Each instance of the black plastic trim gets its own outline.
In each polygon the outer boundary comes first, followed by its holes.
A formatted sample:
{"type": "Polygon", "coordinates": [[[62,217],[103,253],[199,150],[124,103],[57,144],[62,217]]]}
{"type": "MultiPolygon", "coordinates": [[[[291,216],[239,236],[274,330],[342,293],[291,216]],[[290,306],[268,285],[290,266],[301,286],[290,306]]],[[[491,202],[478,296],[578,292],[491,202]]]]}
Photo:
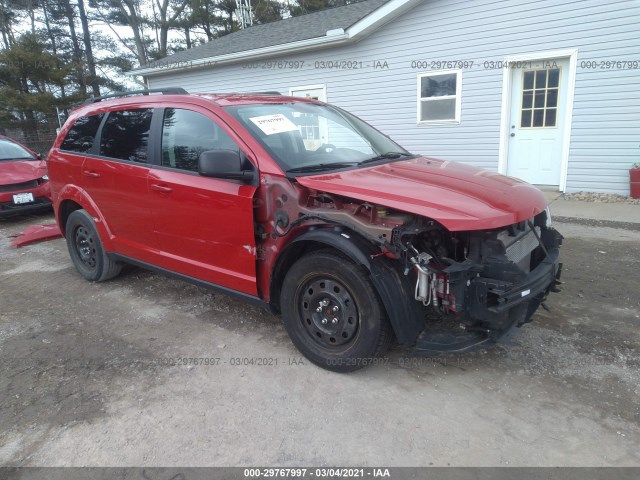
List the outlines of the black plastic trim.
{"type": "MultiPolygon", "coordinates": [[[[559,270],[559,248],[553,248],[549,250],[547,255],[536,268],[525,277],[524,281],[520,282],[513,288],[505,292],[498,295],[498,305],[490,307],[487,309],[493,313],[500,313],[508,310],[523,302],[527,301],[546,291],[554,284],[559,270]],[[527,295],[522,294],[528,290],[527,295]]],[[[473,282],[493,282],[489,279],[476,278],[473,282]]]]}
{"type": "Polygon", "coordinates": [[[17,205],[12,204],[8,203],[9,207],[4,207],[4,204],[0,204],[0,218],[11,217],[9,216],[18,215],[45,210],[52,208],[52,204],[50,200],[49,200],[44,197],[37,197],[34,199],[34,203],[17,205]]]}
{"type": "Polygon", "coordinates": [[[135,95],[147,95],[150,93],[161,93],[167,95],[189,94],[185,89],[178,87],[172,87],[170,88],[163,88],[140,90],[128,91],[115,93],[101,96],[97,97],[92,97],[88,99],[83,103],[84,105],[98,102],[107,99],[123,97],[135,95]]]}
{"type": "Polygon", "coordinates": [[[113,260],[137,266],[146,269],[161,273],[169,277],[188,282],[197,286],[205,288],[237,298],[238,298],[271,312],[273,312],[271,305],[267,302],[256,296],[252,295],[225,287],[170,270],[129,257],[114,253],[107,253],[108,257],[113,260]]]}

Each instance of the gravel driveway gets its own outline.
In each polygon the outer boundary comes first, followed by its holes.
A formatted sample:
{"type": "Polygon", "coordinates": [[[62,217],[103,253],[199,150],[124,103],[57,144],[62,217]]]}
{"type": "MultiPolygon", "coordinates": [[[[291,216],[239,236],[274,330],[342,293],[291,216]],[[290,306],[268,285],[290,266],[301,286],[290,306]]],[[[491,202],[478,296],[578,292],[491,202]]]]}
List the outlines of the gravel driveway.
{"type": "Polygon", "coordinates": [[[488,351],[437,359],[414,358],[397,346],[380,365],[344,375],[324,371],[304,360],[291,344],[278,318],[245,303],[133,267],[115,280],[101,284],[87,283],[74,271],[62,239],[14,250],[6,236],[32,224],[52,222],[52,215],[0,221],[0,464],[7,466],[155,466],[309,465],[320,466],[450,466],[640,466],[640,232],[565,224],[556,225],[567,238],[563,250],[565,289],[547,302],[552,311],[539,310],[532,323],[513,332],[502,344],[488,351]]]}

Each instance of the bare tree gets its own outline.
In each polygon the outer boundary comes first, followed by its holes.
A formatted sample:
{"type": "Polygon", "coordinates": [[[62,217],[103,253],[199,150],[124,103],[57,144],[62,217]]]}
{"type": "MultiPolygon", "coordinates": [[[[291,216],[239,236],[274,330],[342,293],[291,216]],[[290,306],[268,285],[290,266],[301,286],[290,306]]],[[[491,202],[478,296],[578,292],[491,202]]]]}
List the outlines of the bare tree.
{"type": "Polygon", "coordinates": [[[86,11],[85,9],[83,0],[79,0],[77,1],[83,33],[83,42],[84,40],[86,59],[90,77],[89,80],[92,90],[94,96],[100,96],[100,91],[98,79],[96,72],[96,62],[93,53],[92,43],[89,28],[86,11]]]}

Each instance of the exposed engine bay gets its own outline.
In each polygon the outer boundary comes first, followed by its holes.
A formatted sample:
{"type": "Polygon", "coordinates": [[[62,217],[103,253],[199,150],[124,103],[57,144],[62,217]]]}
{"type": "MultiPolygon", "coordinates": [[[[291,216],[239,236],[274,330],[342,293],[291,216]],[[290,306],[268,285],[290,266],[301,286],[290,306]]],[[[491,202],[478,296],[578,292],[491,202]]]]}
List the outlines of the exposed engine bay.
{"type": "MultiPolygon", "coordinates": [[[[426,313],[453,318],[460,329],[467,333],[481,333],[483,338],[497,339],[513,326],[526,323],[550,291],[556,291],[561,268],[552,272],[552,278],[547,269],[539,268],[543,263],[557,262],[557,251],[563,237],[552,228],[548,209],[525,221],[499,228],[487,230],[452,232],[434,220],[376,205],[319,192],[308,196],[305,206],[300,206],[299,217],[290,223],[288,216],[275,216],[277,236],[284,236],[298,225],[309,222],[317,222],[340,225],[358,234],[380,247],[380,254],[400,262],[399,267],[414,288],[410,295],[424,306],[426,313]]],[[[453,344],[461,343],[456,339],[453,344]]]]}

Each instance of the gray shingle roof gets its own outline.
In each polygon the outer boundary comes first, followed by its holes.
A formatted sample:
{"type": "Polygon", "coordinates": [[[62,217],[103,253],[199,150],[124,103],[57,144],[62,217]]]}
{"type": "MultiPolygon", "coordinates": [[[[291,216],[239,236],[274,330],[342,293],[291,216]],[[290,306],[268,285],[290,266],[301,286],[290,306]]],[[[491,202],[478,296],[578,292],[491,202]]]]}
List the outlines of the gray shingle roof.
{"type": "MultiPolygon", "coordinates": [[[[184,62],[278,45],[325,36],[327,31],[341,28],[345,30],[387,2],[389,0],[368,0],[340,7],[336,7],[313,13],[250,27],[213,40],[205,44],[166,57],[158,62],[184,62]]],[[[155,66],[152,62],[143,68],[155,66]]]]}

